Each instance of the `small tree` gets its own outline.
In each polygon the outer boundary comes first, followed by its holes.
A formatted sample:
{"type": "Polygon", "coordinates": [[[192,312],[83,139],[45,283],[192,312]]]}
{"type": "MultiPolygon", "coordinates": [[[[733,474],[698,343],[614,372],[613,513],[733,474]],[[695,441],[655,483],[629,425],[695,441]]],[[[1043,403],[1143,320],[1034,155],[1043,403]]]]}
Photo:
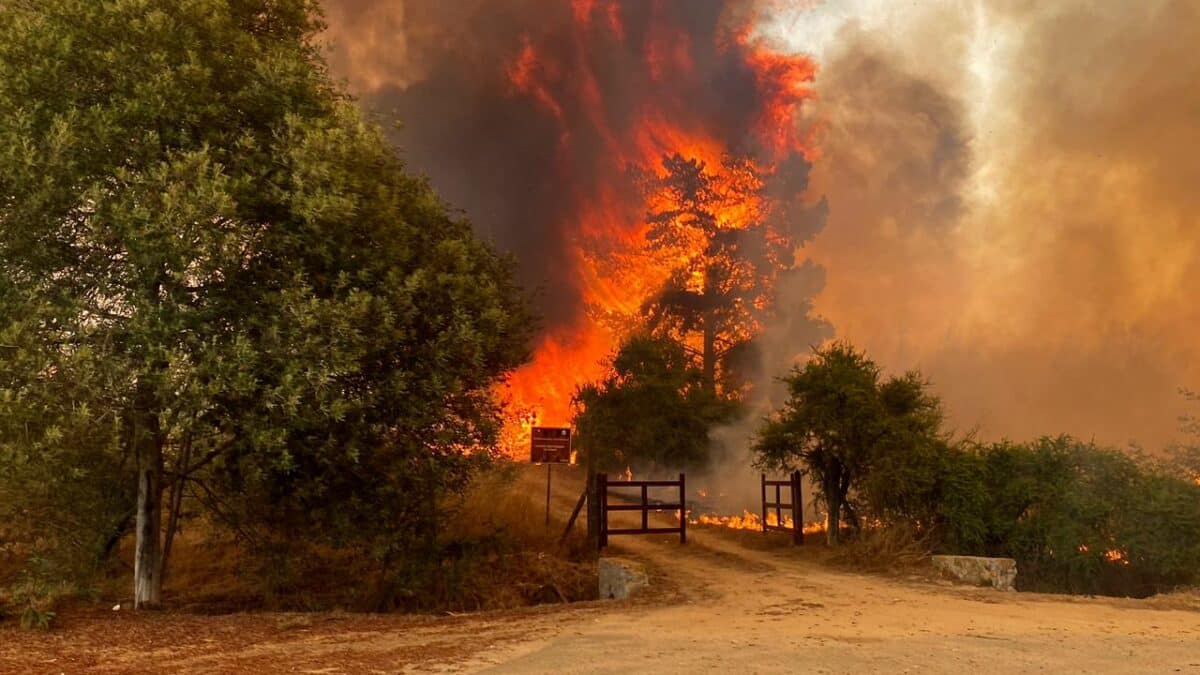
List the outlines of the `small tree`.
{"type": "Polygon", "coordinates": [[[670,340],[637,335],[622,345],[612,362],[612,373],[603,381],[581,386],[575,396],[579,410],[574,420],[581,448],[597,468],[618,469],[628,466],[638,471],[654,471],[667,468],[678,469],[702,467],[707,463],[710,444],[708,433],[714,425],[731,419],[736,405],[714,396],[704,384],[703,373],[693,366],[681,347],[670,340]]]}
{"type": "MultiPolygon", "coordinates": [[[[789,395],[782,409],[766,419],[753,448],[761,467],[789,470],[801,467],[818,482],[828,515],[827,542],[836,545],[844,512],[851,525],[858,526],[858,518],[849,499],[851,488],[870,488],[864,481],[871,465],[937,442],[941,415],[937,399],[925,393],[923,380],[915,372],[881,381],[879,367],[861,352],[841,341],[815,351],[811,359],[783,379],[789,395]]],[[[889,506],[900,508],[899,495],[889,506]]],[[[881,499],[876,509],[888,508],[881,499]]]]}

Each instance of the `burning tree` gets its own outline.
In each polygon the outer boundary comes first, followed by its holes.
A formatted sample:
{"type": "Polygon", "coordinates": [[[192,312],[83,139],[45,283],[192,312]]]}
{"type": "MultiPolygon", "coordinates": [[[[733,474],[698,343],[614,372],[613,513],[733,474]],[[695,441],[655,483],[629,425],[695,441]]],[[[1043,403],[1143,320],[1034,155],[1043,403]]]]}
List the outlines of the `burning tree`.
{"type": "Polygon", "coordinates": [[[662,173],[643,175],[642,182],[649,210],[647,217],[646,248],[651,254],[678,262],[659,291],[645,302],[641,308],[651,330],[657,334],[669,336],[684,346],[700,365],[704,383],[710,392],[732,393],[738,388],[730,374],[733,357],[748,347],[774,308],[774,292],[780,274],[796,267],[796,250],[800,244],[798,229],[771,217],[776,201],[766,193],[768,175],[749,158],[726,156],[715,171],[703,161],[676,153],[662,158],[662,173]]]}
{"type": "MultiPolygon", "coordinates": [[[[541,423],[560,424],[569,419],[571,394],[579,384],[605,378],[604,361],[630,332],[641,328],[641,309],[683,262],[664,251],[645,251],[646,201],[629,179],[628,166],[658,169],[664,156],[703,160],[706,174],[722,175],[723,155],[754,150],[759,177],[775,183],[781,166],[799,167],[811,158],[812,140],[796,122],[802,107],[810,98],[816,63],[759,33],[754,4],[735,0],[555,2],[521,1],[403,3],[403,36],[409,55],[394,71],[371,64],[345,70],[354,76],[373,71],[384,86],[359,87],[371,107],[396,112],[406,124],[397,134],[406,154],[429,175],[437,189],[471,214],[483,232],[521,260],[520,275],[527,287],[537,288],[541,322],[531,362],[514,374],[503,393],[512,402],[511,437],[527,439],[527,410],[541,423]]],[[[726,335],[717,329],[712,361],[715,381],[738,349],[726,353],[726,335]]],[[[791,170],[791,194],[803,192],[806,176],[791,170]]],[[[702,350],[699,328],[689,331],[698,364],[702,350]]],[[[356,22],[366,15],[353,10],[336,13],[356,22]]]]}

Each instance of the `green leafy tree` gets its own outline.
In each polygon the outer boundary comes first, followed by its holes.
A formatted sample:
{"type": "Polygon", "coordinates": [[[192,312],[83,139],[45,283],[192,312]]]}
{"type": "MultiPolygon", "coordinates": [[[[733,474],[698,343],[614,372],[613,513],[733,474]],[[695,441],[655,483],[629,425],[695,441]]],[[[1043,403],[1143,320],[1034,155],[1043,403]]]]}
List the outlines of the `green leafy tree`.
{"type": "Polygon", "coordinates": [[[865,496],[875,495],[874,509],[879,513],[915,509],[902,492],[883,490],[879,483],[868,480],[872,465],[881,467],[880,480],[887,481],[886,468],[903,466],[905,458],[933,449],[941,440],[939,427],[942,419],[939,401],[925,391],[925,383],[916,372],[883,380],[877,365],[848,343],[838,342],[815,351],[810,360],[783,379],[789,395],[781,410],[766,419],[753,446],[760,467],[789,470],[802,467],[818,483],[828,516],[827,541],[837,544],[844,511],[846,521],[857,527],[860,521],[849,497],[852,487],[865,496]]]}
{"type": "Polygon", "coordinates": [[[580,409],[574,420],[580,446],[592,464],[599,469],[617,470],[629,467],[638,473],[672,469],[680,470],[705,466],[709,457],[709,430],[716,424],[731,420],[736,411],[736,404],[713,395],[704,384],[703,374],[695,367],[679,345],[672,340],[636,335],[624,343],[613,359],[611,374],[601,382],[581,386],[574,397],[580,409]]]}
{"type": "MultiPolygon", "coordinates": [[[[105,511],[101,533],[74,538],[107,543],[132,520],[136,531],[135,604],[158,605],[165,563],[185,492],[244,534],[259,526],[339,543],[362,540],[387,568],[433,525],[432,500],[440,491],[460,487],[498,431],[498,413],[491,385],[525,358],[530,320],[507,263],[473,237],[469,225],[453,218],[424,182],[412,177],[327,75],[315,38],[322,26],[313,0],[16,0],[0,3],[0,342],[0,473],[22,495],[82,481],[102,501],[112,480],[136,476],[105,511]]],[[[70,529],[69,499],[40,501],[52,521],[70,529]]]]}

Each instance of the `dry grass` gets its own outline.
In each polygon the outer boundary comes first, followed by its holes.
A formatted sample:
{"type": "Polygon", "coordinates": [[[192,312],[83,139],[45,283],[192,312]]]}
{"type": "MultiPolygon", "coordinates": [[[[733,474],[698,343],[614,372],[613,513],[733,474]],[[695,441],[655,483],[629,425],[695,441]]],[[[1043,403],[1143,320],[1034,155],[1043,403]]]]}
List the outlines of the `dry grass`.
{"type": "Polygon", "coordinates": [[[918,537],[910,527],[900,524],[883,527],[865,529],[841,545],[830,550],[829,561],[833,564],[857,570],[876,572],[887,571],[891,572],[907,570],[921,566],[926,562],[930,554],[929,548],[925,542],[918,537]]]}
{"type": "MultiPolygon", "coordinates": [[[[446,539],[461,546],[475,546],[487,549],[482,565],[469,565],[471,577],[459,580],[468,609],[495,609],[548,602],[565,602],[594,599],[596,592],[596,566],[587,553],[584,531],[578,527],[560,544],[568,512],[557,499],[552,506],[550,523],[546,523],[544,475],[537,466],[504,465],[478,478],[459,503],[453,505],[453,517],[445,531],[446,539]]],[[[568,470],[561,470],[560,485],[568,494],[573,488],[568,470]]]]}
{"type": "MultiPolygon", "coordinates": [[[[262,610],[308,612],[334,609],[371,610],[393,607],[435,612],[487,610],[594,599],[596,592],[596,567],[587,554],[582,527],[560,545],[566,514],[557,504],[549,527],[545,524],[544,475],[527,466],[503,465],[479,477],[462,497],[444,504],[450,518],[439,536],[445,557],[424,572],[427,577],[389,603],[378,602],[381,585],[375,560],[365,551],[353,548],[338,549],[303,541],[292,543],[286,556],[269,557],[252,551],[225,531],[201,521],[192,521],[176,536],[163,595],[169,607],[195,613],[222,613],[262,610]]],[[[106,603],[129,602],[132,539],[128,537],[120,546],[118,571],[100,589],[106,603]]]]}

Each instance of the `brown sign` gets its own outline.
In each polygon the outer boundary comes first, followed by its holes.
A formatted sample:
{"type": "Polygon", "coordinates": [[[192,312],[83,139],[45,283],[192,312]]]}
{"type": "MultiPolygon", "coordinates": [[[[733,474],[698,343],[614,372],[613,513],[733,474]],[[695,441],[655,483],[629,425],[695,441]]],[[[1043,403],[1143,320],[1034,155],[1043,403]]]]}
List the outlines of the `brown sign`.
{"type": "Polygon", "coordinates": [[[569,463],[571,451],[571,429],[558,427],[533,427],[531,434],[531,462],[536,463],[569,463]]]}

